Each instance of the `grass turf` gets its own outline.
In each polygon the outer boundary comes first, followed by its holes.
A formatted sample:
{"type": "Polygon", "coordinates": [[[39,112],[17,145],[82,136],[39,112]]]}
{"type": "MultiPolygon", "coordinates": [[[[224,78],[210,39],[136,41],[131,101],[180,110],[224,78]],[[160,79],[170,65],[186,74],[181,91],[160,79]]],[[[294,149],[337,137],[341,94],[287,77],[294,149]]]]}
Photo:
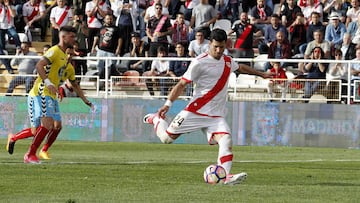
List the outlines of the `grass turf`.
{"type": "MultiPolygon", "coordinates": [[[[267,147],[234,146],[234,154],[233,173],[246,171],[250,177],[242,184],[233,186],[217,185],[208,185],[204,183],[202,175],[205,168],[216,161],[217,155],[217,146],[176,144],[170,145],[142,143],[109,143],[57,141],[51,149],[52,160],[46,161],[39,165],[29,165],[23,163],[23,156],[31,140],[16,142],[14,155],[8,155],[4,148],[0,155],[0,170],[1,174],[0,189],[0,202],[121,202],[358,202],[360,197],[360,150],[321,148],[267,147]]],[[[6,140],[2,138],[1,143],[5,144],[6,140]]]]}

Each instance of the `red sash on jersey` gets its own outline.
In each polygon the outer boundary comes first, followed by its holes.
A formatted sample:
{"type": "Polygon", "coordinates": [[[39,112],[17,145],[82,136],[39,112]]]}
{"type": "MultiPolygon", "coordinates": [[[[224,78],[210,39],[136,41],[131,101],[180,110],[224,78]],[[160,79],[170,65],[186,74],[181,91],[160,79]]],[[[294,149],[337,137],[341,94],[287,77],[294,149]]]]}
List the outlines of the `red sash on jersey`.
{"type": "Polygon", "coordinates": [[[188,7],[192,0],[186,0],[185,3],[185,8],[189,8],[188,7]]]}
{"type": "Polygon", "coordinates": [[[60,17],[57,23],[57,25],[61,26],[60,25],[62,24],[68,13],[68,11],[70,8],[68,5],[65,10],[60,17]]]}
{"type": "Polygon", "coordinates": [[[31,14],[27,17],[30,22],[38,13],[39,11],[39,4],[36,4],[33,8],[33,10],[31,14]]]}
{"type": "MultiPolygon", "coordinates": [[[[96,13],[92,16],[91,16],[88,22],[88,24],[92,23],[95,19],[96,17],[96,13]]],[[[99,5],[100,6],[104,5],[105,2],[100,2],[99,5]]]]}
{"type": "Polygon", "coordinates": [[[161,29],[165,23],[165,22],[167,18],[167,16],[163,15],[158,24],[157,25],[157,26],[154,31],[155,32],[160,32],[161,29]]]}
{"type": "MultiPolygon", "coordinates": [[[[10,22],[10,16],[11,18],[10,13],[10,9],[5,9],[6,13],[6,18],[7,16],[8,25],[10,22]]],[[[0,13],[1,15],[3,9],[1,6],[0,9],[0,13]]]]}
{"type": "Polygon", "coordinates": [[[187,106],[185,110],[187,110],[194,113],[196,112],[205,105],[212,99],[223,89],[226,84],[228,79],[231,72],[230,64],[231,62],[231,58],[227,56],[224,55],[224,59],[225,63],[224,70],[222,74],[217,82],[213,88],[208,92],[204,95],[202,97],[198,98],[187,106]]]}
{"type": "Polygon", "coordinates": [[[245,28],[244,30],[237,40],[236,40],[234,48],[241,48],[241,46],[247,37],[248,37],[252,30],[252,25],[250,24],[248,24],[245,28]]]}

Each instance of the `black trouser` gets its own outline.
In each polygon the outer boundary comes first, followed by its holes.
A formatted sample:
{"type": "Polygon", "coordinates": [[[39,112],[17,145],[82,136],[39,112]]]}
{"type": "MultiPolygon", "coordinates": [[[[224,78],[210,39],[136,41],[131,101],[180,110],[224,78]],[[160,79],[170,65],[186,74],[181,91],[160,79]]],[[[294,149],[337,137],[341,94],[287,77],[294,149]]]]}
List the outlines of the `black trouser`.
{"type": "Polygon", "coordinates": [[[59,42],[59,30],[54,28],[52,28],[52,46],[57,45],[59,42]]]}

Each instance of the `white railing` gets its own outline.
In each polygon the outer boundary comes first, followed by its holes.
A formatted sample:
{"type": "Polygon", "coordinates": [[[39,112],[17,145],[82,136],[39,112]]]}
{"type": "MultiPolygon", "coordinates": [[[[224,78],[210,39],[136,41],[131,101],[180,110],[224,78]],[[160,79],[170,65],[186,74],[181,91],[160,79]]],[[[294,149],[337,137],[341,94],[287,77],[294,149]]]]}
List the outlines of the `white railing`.
{"type": "MultiPolygon", "coordinates": [[[[146,83],[147,80],[151,79],[155,81],[161,79],[171,81],[162,83],[171,88],[179,78],[162,78],[156,77],[152,78],[140,76],[112,76],[108,79],[101,79],[95,75],[76,76],[80,79],[80,84],[87,96],[107,98],[110,97],[122,98],[126,97],[155,98],[165,98],[166,96],[159,94],[161,87],[158,82],[154,82],[154,96],[150,95],[146,83]],[[104,83],[104,89],[99,89],[101,83],[104,83]]],[[[303,98],[304,94],[304,84],[314,82],[304,79],[299,79],[289,78],[283,83],[287,85],[282,90],[277,84],[273,89],[272,97],[269,93],[269,82],[275,80],[264,79],[257,77],[245,79],[243,74],[231,78],[229,84],[229,100],[236,100],[244,101],[255,100],[259,101],[276,100],[282,100],[294,102],[297,101],[309,101],[311,98],[303,98]],[[285,93],[285,99],[278,95],[285,93]]],[[[316,96],[310,100],[324,102],[339,102],[343,99],[347,99],[347,103],[350,104],[350,99],[356,102],[360,102],[358,87],[359,80],[353,84],[349,83],[343,83],[339,80],[317,80],[320,85],[317,91],[312,94],[316,96]],[[346,86],[347,92],[342,92],[343,86],[346,86]]],[[[98,60],[105,60],[105,67],[109,67],[111,60],[134,60],[133,57],[75,57],[74,60],[80,59],[95,62],[98,60]]],[[[6,89],[12,78],[18,75],[0,74],[0,79],[1,88],[0,95],[6,95],[6,89]]],[[[272,59],[244,59],[236,58],[235,62],[250,62],[252,65],[269,61],[280,61],[272,59]]],[[[358,63],[357,61],[349,60],[336,61],[332,60],[311,60],[313,62],[332,63],[336,62],[345,63],[349,67],[354,63],[358,63]]],[[[21,85],[16,88],[14,95],[26,95],[24,85],[21,85]]],[[[171,61],[188,61],[192,58],[187,58],[167,57],[166,60],[171,61]]],[[[281,61],[291,63],[308,62],[309,60],[293,59],[281,60],[281,61]]],[[[135,60],[156,60],[156,57],[137,57],[135,60]]],[[[24,57],[1,55],[0,58],[24,58],[24,57]]],[[[187,100],[190,96],[185,94],[181,97],[187,100]]],[[[28,58],[41,58],[38,56],[25,56],[28,58]]],[[[109,75],[109,69],[105,68],[105,75],[109,75]]],[[[348,81],[351,81],[350,71],[348,71],[348,81]]]]}

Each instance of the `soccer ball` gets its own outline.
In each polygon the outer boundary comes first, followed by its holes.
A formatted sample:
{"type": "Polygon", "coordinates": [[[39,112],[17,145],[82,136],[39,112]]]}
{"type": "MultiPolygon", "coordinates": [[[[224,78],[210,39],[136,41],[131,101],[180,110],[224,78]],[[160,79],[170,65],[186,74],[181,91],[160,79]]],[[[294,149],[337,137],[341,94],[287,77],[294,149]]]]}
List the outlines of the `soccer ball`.
{"type": "Polygon", "coordinates": [[[212,164],[205,169],[204,174],[204,179],[206,183],[211,184],[216,184],[221,183],[222,185],[225,181],[226,177],[226,172],[224,168],[222,166],[218,165],[212,164]]]}

